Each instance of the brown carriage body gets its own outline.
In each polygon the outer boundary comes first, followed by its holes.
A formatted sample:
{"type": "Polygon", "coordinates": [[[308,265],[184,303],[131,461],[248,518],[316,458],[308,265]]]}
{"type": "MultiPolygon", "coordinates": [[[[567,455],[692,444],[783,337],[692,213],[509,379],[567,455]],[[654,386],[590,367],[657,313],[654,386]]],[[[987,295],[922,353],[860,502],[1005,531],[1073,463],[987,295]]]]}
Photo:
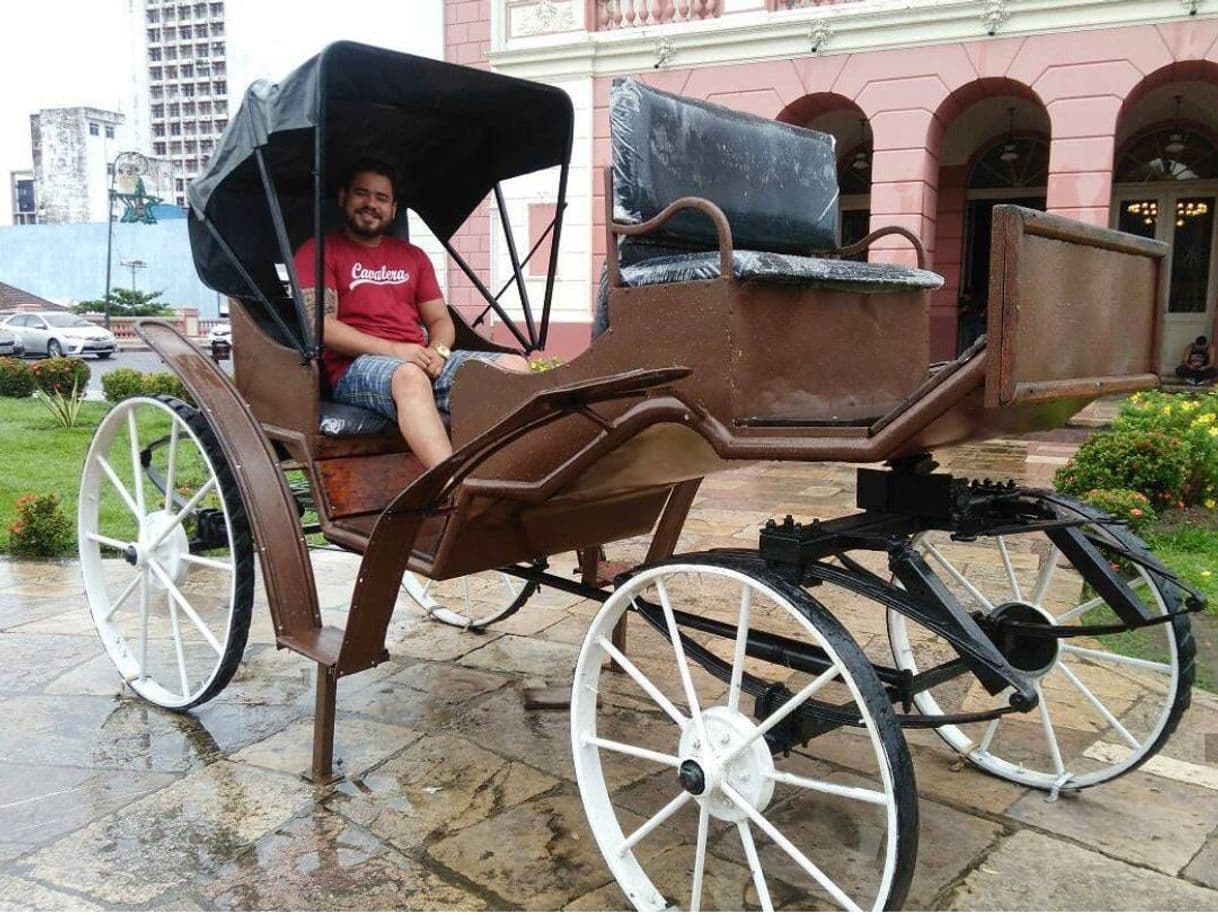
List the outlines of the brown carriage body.
{"type": "MultiPolygon", "coordinates": [[[[800,169],[779,168],[806,155],[832,171],[832,148],[815,135],[779,125],[737,121],[703,105],[704,127],[722,132],[723,144],[701,144],[727,157],[702,173],[721,186],[721,200],[692,194],[680,172],[657,178],[687,189],[669,199],[613,183],[640,173],[631,160],[606,171],[606,198],[626,206],[606,224],[608,327],[573,361],[545,373],[515,375],[478,361],[463,366],[452,395],[453,457],[426,472],[394,430],[354,438],[329,435],[317,361],[273,333],[270,297],[260,314],[233,300],[235,387],[211,361],[162,324],[140,330],[211,416],[251,517],[279,645],[319,663],[314,778],[329,778],[336,680],[382,662],[389,619],[405,570],[440,579],[536,561],[571,550],[581,551],[584,582],[597,582],[596,547],[654,530],[649,560],[671,555],[700,479],[742,461],[882,462],[973,439],[1056,428],[1095,397],[1153,386],[1165,245],[1011,206],[995,207],[987,340],[956,360],[929,369],[929,308],[934,276],[926,271],[838,261],[890,233],[906,237],[925,268],[922,244],[905,229],[882,229],[850,248],[809,254],[832,238],[837,188],[825,186],[825,169],[806,169],[789,192],[761,187],[762,217],[748,211],[759,190],[748,175],[732,174],[731,141],[759,129],[769,179],[778,184],[800,169]],[[323,533],[330,541],[364,556],[345,629],[322,625],[302,525],[282,472],[290,467],[306,474],[323,533]],[[659,251],[675,240],[702,271],[648,282],[618,258],[659,251]],[[800,194],[810,194],[818,217],[804,219],[800,194]]],[[[659,93],[622,133],[682,120],[686,102],[659,93]]],[[[454,309],[458,349],[502,350],[476,333],[454,309]]],[[[570,104],[543,87],[532,89],[537,106],[570,104]]],[[[306,321],[296,281],[290,297],[279,299],[306,321]]],[[[646,143],[622,141],[627,157],[647,155],[646,143]]],[[[438,198],[430,202],[438,219],[456,216],[438,198]]]]}

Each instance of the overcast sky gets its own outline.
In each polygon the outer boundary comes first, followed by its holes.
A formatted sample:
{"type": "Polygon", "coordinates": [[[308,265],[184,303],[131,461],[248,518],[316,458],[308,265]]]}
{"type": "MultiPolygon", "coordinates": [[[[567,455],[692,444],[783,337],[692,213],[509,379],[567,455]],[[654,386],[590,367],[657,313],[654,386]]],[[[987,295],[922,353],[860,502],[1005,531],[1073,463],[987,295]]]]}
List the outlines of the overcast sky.
{"type": "MultiPolygon", "coordinates": [[[[8,172],[32,166],[28,115],[46,107],[89,106],[125,112],[130,108],[132,69],[145,63],[136,57],[128,28],[128,9],[134,7],[142,20],[142,0],[0,0],[0,177],[0,225],[10,221],[8,172]]],[[[350,39],[432,56],[442,55],[443,0],[226,0],[230,74],[247,73],[250,78],[279,77],[332,40],[350,39]]],[[[230,104],[234,109],[246,87],[230,85],[230,104]]]]}

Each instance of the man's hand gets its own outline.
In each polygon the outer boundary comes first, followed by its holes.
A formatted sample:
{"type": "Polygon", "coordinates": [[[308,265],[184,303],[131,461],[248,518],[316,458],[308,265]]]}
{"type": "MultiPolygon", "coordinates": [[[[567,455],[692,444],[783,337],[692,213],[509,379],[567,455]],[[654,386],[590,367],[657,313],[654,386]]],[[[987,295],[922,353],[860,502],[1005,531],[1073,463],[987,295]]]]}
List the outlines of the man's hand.
{"type": "Polygon", "coordinates": [[[397,343],[392,346],[394,356],[421,367],[432,378],[438,377],[444,365],[444,358],[433,350],[416,344],[404,343],[397,343]]]}

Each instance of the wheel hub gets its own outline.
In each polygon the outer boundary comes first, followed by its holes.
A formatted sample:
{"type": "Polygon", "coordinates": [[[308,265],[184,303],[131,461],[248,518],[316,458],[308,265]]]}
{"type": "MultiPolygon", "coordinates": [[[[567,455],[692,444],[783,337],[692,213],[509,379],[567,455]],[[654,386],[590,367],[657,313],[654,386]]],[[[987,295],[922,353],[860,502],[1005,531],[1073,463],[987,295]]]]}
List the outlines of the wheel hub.
{"type": "Polygon", "coordinates": [[[744,819],[746,815],[724,792],[723,786],[727,784],[756,810],[764,811],[772,797],[774,788],[772,756],[764,739],[759,738],[723,765],[723,761],[755,727],[752,718],[721,706],[704,710],[702,715],[710,745],[704,745],[692,720],[685,725],[679,744],[679,758],[683,759],[678,771],[678,780],[682,788],[692,795],[716,818],[734,822],[744,819]]]}
{"type": "Polygon", "coordinates": [[[1059,638],[1043,637],[1008,628],[1003,624],[1010,623],[1055,625],[1055,619],[1045,610],[1035,605],[1023,602],[1011,602],[997,606],[987,619],[999,650],[1007,661],[1018,670],[1031,677],[1042,677],[1055,667],[1059,654],[1059,638]]]}
{"type": "MultiPolygon", "coordinates": [[[[136,546],[137,564],[144,567],[150,558],[155,560],[177,587],[187,579],[189,566],[183,557],[189,553],[189,543],[183,526],[175,521],[174,514],[164,511],[149,513],[142,522],[139,541],[136,546]],[[165,531],[169,531],[155,548],[148,549],[165,531]]],[[[158,576],[153,575],[150,580],[154,586],[163,588],[163,584],[158,576]]]]}

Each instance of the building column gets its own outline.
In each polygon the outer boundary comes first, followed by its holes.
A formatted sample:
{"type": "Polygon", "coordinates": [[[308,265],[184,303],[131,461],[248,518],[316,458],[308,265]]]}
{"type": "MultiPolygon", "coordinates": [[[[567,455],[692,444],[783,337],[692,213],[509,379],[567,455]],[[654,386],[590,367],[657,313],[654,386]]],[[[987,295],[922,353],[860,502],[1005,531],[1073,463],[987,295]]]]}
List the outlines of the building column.
{"type": "Polygon", "coordinates": [[[1051,126],[1050,154],[1046,209],[1050,212],[1098,226],[1108,226],[1111,200],[1115,126],[1122,99],[1110,96],[1104,97],[1061,99],[1047,105],[1051,126]]]}
{"type": "MultiPolygon", "coordinates": [[[[877,113],[870,120],[873,142],[871,198],[871,226],[873,230],[886,226],[900,226],[910,230],[921,239],[933,264],[939,171],[938,157],[928,147],[927,139],[932,127],[933,117],[928,111],[907,109],[877,113]]],[[[906,240],[894,236],[881,239],[871,249],[871,261],[912,265],[916,263],[916,254],[906,240]]]]}

